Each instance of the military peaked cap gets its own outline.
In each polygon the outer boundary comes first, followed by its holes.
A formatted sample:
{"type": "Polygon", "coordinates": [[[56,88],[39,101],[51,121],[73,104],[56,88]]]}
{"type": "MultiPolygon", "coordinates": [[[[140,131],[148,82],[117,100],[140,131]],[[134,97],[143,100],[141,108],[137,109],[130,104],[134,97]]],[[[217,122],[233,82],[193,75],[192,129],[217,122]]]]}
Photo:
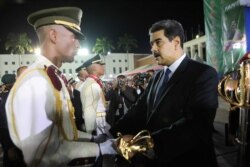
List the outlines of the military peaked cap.
{"type": "Polygon", "coordinates": [[[37,29],[42,26],[55,24],[60,25],[62,25],[75,34],[76,34],[79,39],[83,40],[85,37],[81,31],[80,25],[81,23],[82,14],[82,10],[80,8],[74,7],[59,7],[57,8],[52,8],[40,10],[33,13],[28,16],[28,23],[34,27],[36,29],[37,29]]]}
{"type": "Polygon", "coordinates": [[[81,70],[82,69],[86,68],[92,64],[99,64],[104,65],[105,64],[102,60],[99,54],[98,54],[93,57],[84,62],[81,66],[76,69],[76,72],[81,70]]]}
{"type": "Polygon", "coordinates": [[[77,73],[81,71],[82,70],[86,70],[86,68],[81,65],[82,66],[80,66],[74,70],[76,71],[74,72],[78,72],[77,73]]]}

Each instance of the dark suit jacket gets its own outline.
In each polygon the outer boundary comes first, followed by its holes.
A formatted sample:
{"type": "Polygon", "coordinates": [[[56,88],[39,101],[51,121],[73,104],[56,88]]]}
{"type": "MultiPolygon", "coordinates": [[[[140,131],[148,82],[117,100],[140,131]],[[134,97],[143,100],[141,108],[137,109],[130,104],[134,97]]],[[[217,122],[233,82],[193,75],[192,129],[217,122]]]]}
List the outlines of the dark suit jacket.
{"type": "MultiPolygon", "coordinates": [[[[144,129],[149,130],[155,143],[154,150],[157,158],[148,162],[143,166],[154,166],[181,167],[185,166],[200,167],[212,167],[217,166],[217,163],[212,140],[212,125],[218,105],[217,86],[218,82],[217,73],[213,67],[194,61],[187,57],[182,62],[170,79],[167,84],[167,88],[163,90],[162,97],[153,105],[153,101],[156,88],[156,84],[159,79],[159,77],[163,71],[158,72],[151,81],[143,94],[131,109],[116,125],[111,128],[110,132],[115,136],[119,131],[123,134],[135,134],[144,129]]],[[[133,161],[137,163],[136,156],[133,161]]]]}
{"type": "Polygon", "coordinates": [[[76,126],[78,130],[85,131],[82,128],[83,123],[84,125],[83,113],[82,108],[82,104],[80,96],[80,92],[78,90],[74,89],[73,92],[74,97],[72,98],[71,99],[72,103],[74,107],[75,111],[74,116],[75,114],[75,120],[76,126]]]}

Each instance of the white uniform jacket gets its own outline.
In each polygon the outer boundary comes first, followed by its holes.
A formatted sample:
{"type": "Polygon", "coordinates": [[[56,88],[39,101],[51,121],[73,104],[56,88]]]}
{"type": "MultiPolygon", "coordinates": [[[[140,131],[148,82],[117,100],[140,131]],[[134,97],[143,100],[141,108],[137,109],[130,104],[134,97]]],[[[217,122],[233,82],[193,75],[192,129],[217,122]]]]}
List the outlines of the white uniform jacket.
{"type": "Polygon", "coordinates": [[[88,142],[91,138],[91,134],[84,133],[76,130],[74,122],[74,110],[71,103],[69,94],[63,81],[56,73],[55,76],[61,84],[61,89],[57,90],[48,74],[45,67],[54,66],[48,59],[43,56],[39,56],[35,63],[33,64],[19,77],[9,95],[6,105],[6,110],[9,128],[11,137],[16,146],[22,150],[26,162],[28,166],[51,167],[65,167],[69,161],[75,158],[84,157],[93,157],[99,154],[99,149],[97,144],[88,142]]]}
{"type": "Polygon", "coordinates": [[[102,89],[98,83],[92,78],[88,77],[84,82],[81,87],[80,91],[82,104],[83,116],[85,123],[86,132],[90,133],[91,134],[94,132],[96,132],[98,136],[99,134],[106,133],[106,128],[109,127],[106,121],[106,103],[102,89]]]}

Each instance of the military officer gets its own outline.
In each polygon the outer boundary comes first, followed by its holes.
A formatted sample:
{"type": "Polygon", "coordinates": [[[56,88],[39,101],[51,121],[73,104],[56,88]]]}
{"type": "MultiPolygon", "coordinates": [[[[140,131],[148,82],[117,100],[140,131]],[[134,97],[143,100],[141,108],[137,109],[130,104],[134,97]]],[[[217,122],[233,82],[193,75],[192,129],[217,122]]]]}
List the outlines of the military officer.
{"type": "Polygon", "coordinates": [[[85,121],[85,128],[86,132],[94,135],[94,136],[93,140],[97,140],[96,141],[100,140],[99,142],[105,140],[105,134],[107,133],[107,129],[110,127],[106,121],[106,103],[104,95],[102,88],[102,82],[100,78],[104,74],[105,70],[103,61],[101,59],[100,55],[95,55],[95,56],[86,61],[82,66],[85,67],[89,75],[79,90],[81,95],[82,108],[84,121],[85,121]]]}
{"type": "Polygon", "coordinates": [[[78,73],[77,77],[78,75],[79,80],[76,84],[73,90],[73,95],[72,102],[75,109],[75,119],[76,125],[78,130],[85,131],[85,127],[84,120],[82,116],[83,114],[82,109],[82,105],[80,97],[80,91],[82,87],[83,83],[86,79],[88,76],[88,74],[85,67],[80,67],[76,69],[77,74],[78,73]]]}
{"type": "Polygon", "coordinates": [[[56,167],[65,167],[73,159],[85,157],[91,160],[95,161],[97,156],[101,154],[115,154],[115,151],[111,149],[104,149],[104,145],[111,145],[113,141],[109,140],[99,145],[90,141],[92,134],[77,131],[73,118],[74,112],[66,86],[65,82],[65,78],[59,69],[64,62],[72,62],[80,46],[79,40],[85,39],[80,29],[82,10],[76,7],[60,7],[55,8],[45,9],[35,12],[28,16],[28,21],[35,29],[40,43],[41,51],[41,56],[38,56],[36,61],[18,78],[9,95],[6,105],[8,124],[11,137],[14,143],[23,153],[25,161],[28,166],[32,166],[47,167],[51,166],[56,167]]]}
{"type": "Polygon", "coordinates": [[[77,77],[79,78],[79,82],[76,84],[76,88],[77,90],[84,81],[85,81],[88,76],[88,72],[87,72],[85,67],[81,67],[80,69],[76,69],[77,74],[78,72],[77,77]]]}

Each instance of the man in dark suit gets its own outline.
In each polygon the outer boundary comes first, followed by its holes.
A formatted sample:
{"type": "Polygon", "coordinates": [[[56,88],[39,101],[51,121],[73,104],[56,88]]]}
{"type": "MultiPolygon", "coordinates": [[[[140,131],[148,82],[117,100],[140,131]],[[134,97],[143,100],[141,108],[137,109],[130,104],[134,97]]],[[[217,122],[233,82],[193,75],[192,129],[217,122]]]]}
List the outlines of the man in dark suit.
{"type": "Polygon", "coordinates": [[[165,68],[156,73],[150,82],[142,96],[137,100],[136,104],[131,107],[129,112],[111,128],[110,132],[115,136],[117,132],[121,132],[125,138],[130,134],[134,135],[144,129],[149,131],[154,142],[154,146],[153,150],[155,155],[154,159],[148,159],[144,156],[140,154],[136,154],[131,158],[133,166],[184,167],[182,166],[203,167],[214,167],[218,166],[215,154],[213,142],[212,138],[213,122],[218,105],[217,88],[218,81],[215,69],[209,66],[190,59],[183,51],[184,36],[184,31],[181,24],[174,20],[163,20],[153,24],[149,31],[150,37],[151,50],[159,65],[163,65],[165,68]],[[161,86],[165,78],[169,80],[161,86]],[[145,160],[140,159],[145,158],[145,160]]]}

